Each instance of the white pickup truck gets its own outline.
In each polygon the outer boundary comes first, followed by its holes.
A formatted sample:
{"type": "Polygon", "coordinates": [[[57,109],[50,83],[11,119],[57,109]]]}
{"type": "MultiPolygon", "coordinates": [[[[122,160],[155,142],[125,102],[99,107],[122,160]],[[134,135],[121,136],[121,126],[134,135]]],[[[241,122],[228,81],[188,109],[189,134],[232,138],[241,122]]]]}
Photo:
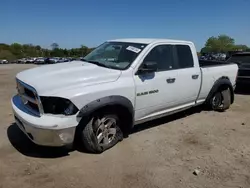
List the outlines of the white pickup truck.
{"type": "Polygon", "coordinates": [[[89,152],[100,153],[112,147],[124,138],[135,125],[193,107],[197,105],[205,104],[214,110],[224,111],[233,103],[235,83],[238,70],[238,65],[231,63],[220,63],[203,61],[199,62],[194,44],[188,41],[183,41],[163,39],[122,39],[106,41],[86,56],[84,60],[52,65],[46,65],[34,68],[18,73],[16,77],[18,93],[11,100],[16,123],[29,139],[38,145],[51,146],[63,146],[72,145],[75,141],[80,142],[89,152]]]}

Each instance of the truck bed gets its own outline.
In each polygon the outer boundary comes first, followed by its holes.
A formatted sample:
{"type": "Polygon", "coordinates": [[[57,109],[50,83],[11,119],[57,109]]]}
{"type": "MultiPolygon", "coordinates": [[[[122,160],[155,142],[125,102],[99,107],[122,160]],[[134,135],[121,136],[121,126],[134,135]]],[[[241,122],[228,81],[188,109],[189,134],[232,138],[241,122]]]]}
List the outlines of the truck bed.
{"type": "Polygon", "coordinates": [[[200,67],[206,68],[204,67],[222,66],[231,64],[235,64],[231,62],[221,61],[207,60],[199,60],[199,63],[200,67]]]}
{"type": "Polygon", "coordinates": [[[199,100],[205,100],[209,92],[213,86],[216,81],[223,76],[229,78],[229,79],[233,86],[234,86],[237,74],[238,69],[238,65],[234,63],[232,63],[221,61],[209,61],[204,60],[200,61],[199,60],[202,78],[202,82],[199,96],[199,100]]]}

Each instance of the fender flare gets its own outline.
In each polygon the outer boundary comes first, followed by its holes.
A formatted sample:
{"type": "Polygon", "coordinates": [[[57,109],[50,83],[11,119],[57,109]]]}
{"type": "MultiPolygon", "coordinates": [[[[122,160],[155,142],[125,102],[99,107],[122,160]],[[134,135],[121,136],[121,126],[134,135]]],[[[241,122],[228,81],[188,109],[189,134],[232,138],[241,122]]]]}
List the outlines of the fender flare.
{"type": "Polygon", "coordinates": [[[206,99],[206,102],[210,101],[209,100],[218,89],[223,86],[228,86],[230,90],[231,96],[231,105],[234,101],[234,90],[232,85],[228,77],[222,77],[218,79],[214,84],[208,95],[206,99]]]}
{"type": "Polygon", "coordinates": [[[117,95],[113,95],[111,96],[104,97],[93,101],[87,104],[82,108],[80,110],[77,116],[81,118],[84,116],[87,116],[92,113],[104,107],[116,105],[119,105],[126,108],[130,114],[132,119],[131,118],[132,123],[131,121],[132,124],[134,123],[134,108],[132,103],[128,98],[121,96],[117,95]]]}

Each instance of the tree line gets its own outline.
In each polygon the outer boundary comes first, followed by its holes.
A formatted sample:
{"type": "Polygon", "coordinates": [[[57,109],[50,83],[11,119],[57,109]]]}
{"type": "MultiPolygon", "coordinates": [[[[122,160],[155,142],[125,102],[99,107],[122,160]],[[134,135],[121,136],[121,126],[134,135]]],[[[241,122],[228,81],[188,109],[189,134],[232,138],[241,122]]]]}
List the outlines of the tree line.
{"type": "Polygon", "coordinates": [[[237,44],[235,43],[235,39],[231,37],[224,34],[218,36],[217,37],[213,36],[208,38],[206,42],[204,47],[201,49],[201,53],[212,53],[210,52],[219,53],[226,53],[232,51],[250,51],[250,49],[247,45],[243,44],[237,44]]]}
{"type": "MultiPolygon", "coordinates": [[[[28,44],[23,44],[15,43],[8,45],[9,44],[0,43],[0,59],[14,60],[17,59],[31,57],[83,57],[94,49],[95,48],[90,48],[86,46],[82,45],[78,48],[67,49],[65,48],[60,48],[58,44],[56,43],[51,44],[51,49],[42,48],[42,47],[38,45],[28,44]]],[[[220,52],[222,53],[226,53],[230,51],[235,51],[239,50],[244,51],[250,51],[250,49],[247,45],[241,44],[235,44],[235,39],[229,36],[223,34],[216,37],[213,36],[207,39],[205,46],[201,49],[200,53],[209,53],[213,52],[216,53],[220,52]]]]}
{"type": "Polygon", "coordinates": [[[24,44],[14,43],[10,45],[2,43],[0,43],[0,59],[14,60],[22,58],[35,57],[83,57],[94,49],[95,48],[90,48],[86,46],[82,45],[78,48],[74,48],[68,49],[64,48],[60,48],[58,44],[56,43],[51,44],[51,49],[42,48],[42,47],[38,45],[28,44],[24,44]]]}

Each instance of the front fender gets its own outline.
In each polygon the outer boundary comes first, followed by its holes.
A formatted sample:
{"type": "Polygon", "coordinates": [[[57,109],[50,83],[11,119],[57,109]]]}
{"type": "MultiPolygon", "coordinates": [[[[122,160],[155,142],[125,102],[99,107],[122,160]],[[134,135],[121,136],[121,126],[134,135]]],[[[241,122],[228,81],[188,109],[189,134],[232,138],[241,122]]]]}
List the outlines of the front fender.
{"type": "Polygon", "coordinates": [[[112,95],[114,96],[109,96],[98,99],[91,102],[87,104],[83,107],[80,110],[78,117],[81,117],[86,116],[101,108],[108,106],[116,105],[120,105],[124,107],[130,112],[133,118],[134,116],[134,108],[130,100],[125,97],[117,95],[112,95]]]}

